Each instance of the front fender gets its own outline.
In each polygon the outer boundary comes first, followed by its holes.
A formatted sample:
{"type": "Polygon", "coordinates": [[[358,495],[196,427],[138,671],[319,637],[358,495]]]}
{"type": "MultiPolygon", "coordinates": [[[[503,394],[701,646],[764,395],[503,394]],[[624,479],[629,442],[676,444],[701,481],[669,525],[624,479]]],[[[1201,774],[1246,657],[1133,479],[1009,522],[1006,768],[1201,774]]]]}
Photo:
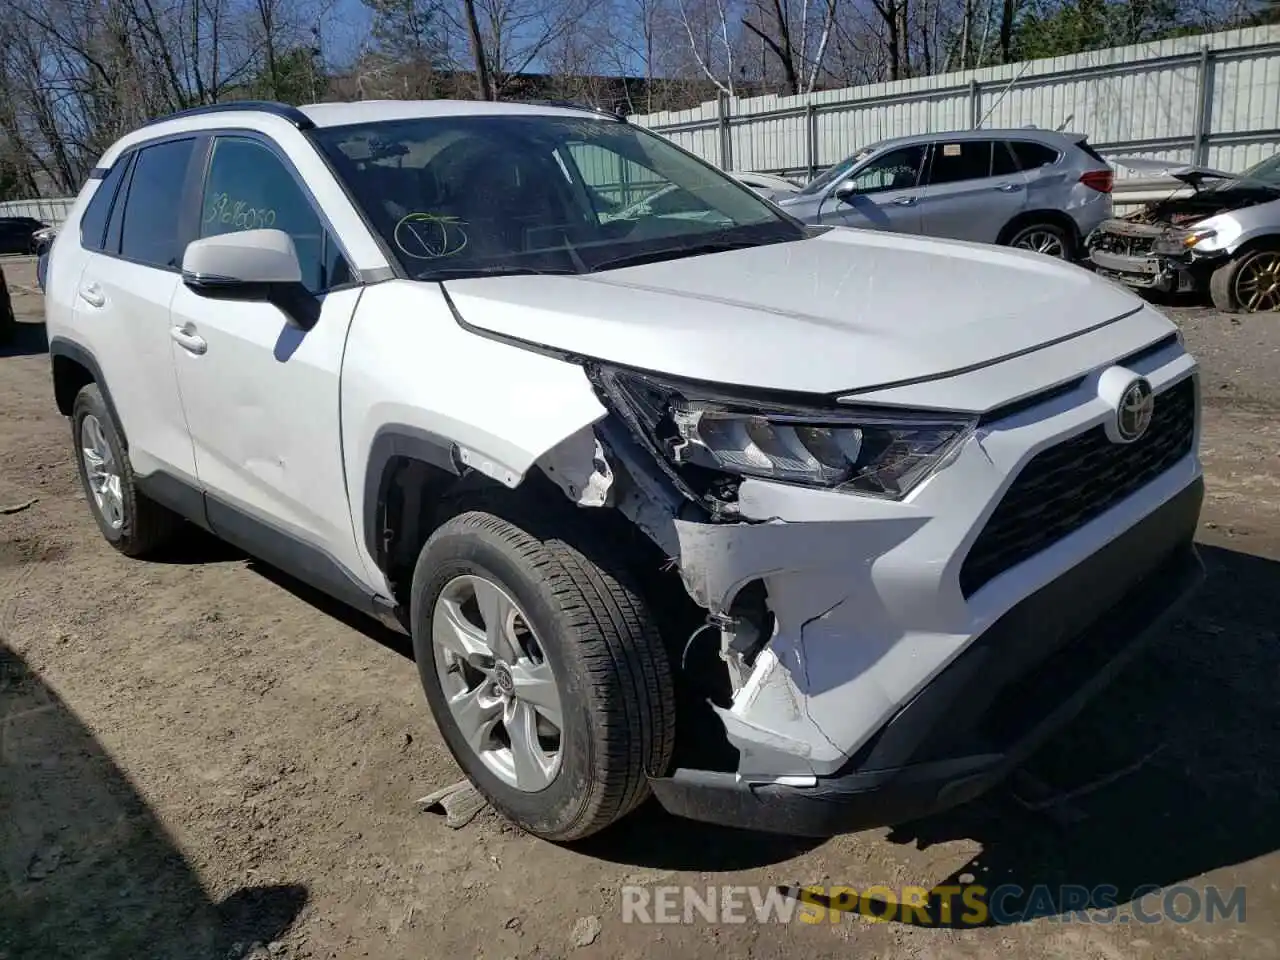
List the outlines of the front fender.
{"type": "Polygon", "coordinates": [[[1260,241],[1269,242],[1280,246],[1280,223],[1246,227],[1240,231],[1230,243],[1225,246],[1225,250],[1232,257],[1246,247],[1260,241]]]}
{"type": "Polygon", "coordinates": [[[566,439],[607,415],[581,365],[471,332],[458,325],[438,284],[393,281],[369,286],[361,298],[351,330],[342,371],[342,437],[356,539],[369,552],[365,562],[376,572],[376,531],[370,529],[382,476],[391,458],[409,457],[458,474],[470,468],[512,488],[518,486],[536,460],[566,439]]]}
{"type": "Polygon", "coordinates": [[[1280,200],[1224,212],[1203,219],[1194,224],[1194,230],[1215,230],[1214,235],[1196,244],[1195,251],[1199,254],[1222,254],[1233,256],[1243,248],[1259,240],[1270,239],[1280,241],[1280,200]]]}

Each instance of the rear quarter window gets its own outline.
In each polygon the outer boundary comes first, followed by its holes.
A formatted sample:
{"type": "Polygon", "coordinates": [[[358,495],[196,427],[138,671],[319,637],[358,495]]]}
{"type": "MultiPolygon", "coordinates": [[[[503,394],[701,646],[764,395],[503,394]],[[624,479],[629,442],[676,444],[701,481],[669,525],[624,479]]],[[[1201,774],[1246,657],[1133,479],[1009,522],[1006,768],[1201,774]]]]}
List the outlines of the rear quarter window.
{"type": "Polygon", "coordinates": [[[1032,170],[1056,162],[1060,156],[1059,151],[1043,144],[1029,141],[1011,141],[1010,146],[1022,170],[1032,170]]]}

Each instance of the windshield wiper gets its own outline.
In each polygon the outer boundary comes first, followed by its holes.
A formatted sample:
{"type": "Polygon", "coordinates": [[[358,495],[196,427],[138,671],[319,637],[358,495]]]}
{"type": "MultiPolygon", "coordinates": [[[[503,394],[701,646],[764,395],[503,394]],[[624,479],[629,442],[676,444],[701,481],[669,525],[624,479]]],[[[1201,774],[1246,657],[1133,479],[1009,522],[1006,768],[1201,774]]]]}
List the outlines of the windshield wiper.
{"type": "Polygon", "coordinates": [[[722,240],[667,247],[625,255],[604,260],[591,266],[592,272],[638,265],[681,257],[693,256],[753,247],[781,241],[777,240],[722,240]]]}
{"type": "Polygon", "coordinates": [[[495,276],[534,275],[576,275],[580,272],[572,268],[540,268],[512,265],[481,265],[463,266],[462,265],[435,269],[414,278],[420,281],[437,282],[449,280],[495,276]]]}

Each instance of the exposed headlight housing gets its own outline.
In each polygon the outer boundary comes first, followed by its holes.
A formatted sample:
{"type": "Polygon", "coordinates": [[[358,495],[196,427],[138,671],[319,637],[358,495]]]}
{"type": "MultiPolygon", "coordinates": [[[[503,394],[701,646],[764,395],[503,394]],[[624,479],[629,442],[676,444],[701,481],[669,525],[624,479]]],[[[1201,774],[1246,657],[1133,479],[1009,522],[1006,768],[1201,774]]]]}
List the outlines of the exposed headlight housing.
{"type": "Polygon", "coordinates": [[[595,378],[608,397],[676,473],[693,488],[705,487],[713,477],[752,477],[787,483],[836,489],[863,495],[893,499],[903,498],[955,454],[976,426],[976,416],[861,407],[827,407],[741,396],[724,389],[664,382],[655,377],[599,367],[595,378]]]}
{"type": "Polygon", "coordinates": [[[1194,250],[1197,245],[1216,236],[1217,230],[1210,228],[1198,228],[1193,226],[1169,231],[1157,240],[1152,247],[1153,252],[1169,255],[1175,255],[1194,250]]]}
{"type": "Polygon", "coordinates": [[[1185,248],[1189,249],[1194,247],[1201,242],[1214,237],[1217,235],[1217,231],[1213,229],[1190,229],[1182,239],[1182,244],[1185,248]]]}

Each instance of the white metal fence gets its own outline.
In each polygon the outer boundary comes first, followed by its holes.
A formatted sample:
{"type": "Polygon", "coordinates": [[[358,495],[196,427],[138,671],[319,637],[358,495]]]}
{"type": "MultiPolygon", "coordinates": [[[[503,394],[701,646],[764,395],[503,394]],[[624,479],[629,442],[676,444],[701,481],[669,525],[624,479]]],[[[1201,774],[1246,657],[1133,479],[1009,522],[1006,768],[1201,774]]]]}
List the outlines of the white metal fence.
{"type": "Polygon", "coordinates": [[[631,118],[725,169],[809,176],[875,141],[889,137],[976,128],[1059,127],[1085,133],[1099,152],[1205,164],[1236,171],[1271,155],[1280,144],[1280,26],[1267,26],[1026,62],[985,69],[787,97],[722,98],[689,110],[658,113],[631,118]]]}
{"type": "Polygon", "coordinates": [[[61,225],[75,198],[45,198],[26,200],[0,202],[0,217],[31,217],[49,225],[61,225]]]}

